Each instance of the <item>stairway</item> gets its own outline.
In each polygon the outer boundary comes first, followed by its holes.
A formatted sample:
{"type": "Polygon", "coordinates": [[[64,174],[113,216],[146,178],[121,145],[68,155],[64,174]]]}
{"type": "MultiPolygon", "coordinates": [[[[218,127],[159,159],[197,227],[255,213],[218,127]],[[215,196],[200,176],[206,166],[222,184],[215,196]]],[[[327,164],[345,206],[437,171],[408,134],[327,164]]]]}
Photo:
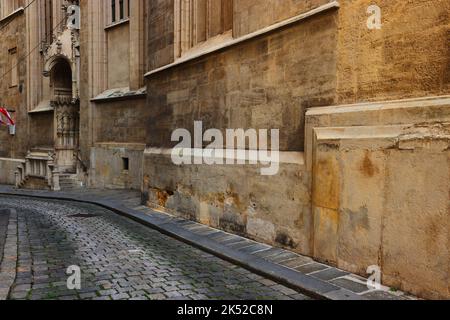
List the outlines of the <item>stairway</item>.
{"type": "Polygon", "coordinates": [[[48,183],[45,178],[38,177],[26,176],[20,183],[17,187],[21,189],[40,190],[50,190],[50,185],[49,187],[48,183]]]}
{"type": "Polygon", "coordinates": [[[60,174],[59,177],[59,182],[61,190],[67,190],[80,189],[84,187],[83,183],[79,180],[77,175],[75,174],[60,174]]]}

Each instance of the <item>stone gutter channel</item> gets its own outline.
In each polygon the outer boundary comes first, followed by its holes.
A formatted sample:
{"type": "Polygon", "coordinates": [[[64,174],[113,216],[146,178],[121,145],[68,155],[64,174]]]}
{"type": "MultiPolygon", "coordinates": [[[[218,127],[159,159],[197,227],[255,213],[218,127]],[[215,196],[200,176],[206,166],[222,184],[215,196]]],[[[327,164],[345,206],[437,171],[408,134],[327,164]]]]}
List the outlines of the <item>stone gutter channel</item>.
{"type": "MultiPolygon", "coordinates": [[[[145,206],[140,205],[140,193],[132,191],[97,190],[83,189],[64,192],[17,190],[10,186],[0,186],[0,195],[30,197],[53,200],[63,200],[89,203],[103,207],[181,241],[289,287],[313,298],[329,300],[407,300],[416,298],[402,292],[392,291],[385,287],[380,290],[368,290],[367,279],[324,264],[319,263],[310,258],[282,249],[260,243],[188,220],[155,211],[145,206]]],[[[4,280],[9,285],[13,276],[11,270],[17,259],[17,214],[11,214],[5,253],[6,260],[5,271],[10,271],[4,275],[0,270],[0,300],[4,293],[2,285],[4,280]],[[13,257],[14,245],[16,258],[13,257]]]]}

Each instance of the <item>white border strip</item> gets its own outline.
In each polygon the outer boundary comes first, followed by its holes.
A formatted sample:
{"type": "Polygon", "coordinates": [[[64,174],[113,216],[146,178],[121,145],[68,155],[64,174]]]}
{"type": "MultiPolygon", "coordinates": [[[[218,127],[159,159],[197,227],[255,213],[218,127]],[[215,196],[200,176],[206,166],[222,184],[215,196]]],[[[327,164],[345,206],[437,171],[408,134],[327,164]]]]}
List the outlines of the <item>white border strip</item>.
{"type": "Polygon", "coordinates": [[[182,58],[172,63],[156,69],[146,73],[144,76],[147,77],[160,72],[176,66],[220,50],[240,43],[262,35],[266,34],[275,30],[292,24],[323,12],[331,9],[340,7],[339,1],[333,1],[331,2],[294,17],[272,25],[241,37],[227,41],[218,45],[210,47],[206,50],[194,55],[190,56],[186,58],[182,58]]]}

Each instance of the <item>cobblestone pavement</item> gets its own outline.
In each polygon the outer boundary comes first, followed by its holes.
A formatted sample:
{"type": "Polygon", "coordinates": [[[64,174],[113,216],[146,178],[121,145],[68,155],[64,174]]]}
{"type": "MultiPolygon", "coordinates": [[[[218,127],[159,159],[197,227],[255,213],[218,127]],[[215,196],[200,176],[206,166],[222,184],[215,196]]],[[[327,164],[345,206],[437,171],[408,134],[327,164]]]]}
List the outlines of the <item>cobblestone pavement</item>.
{"type": "Polygon", "coordinates": [[[156,300],[169,299],[244,299],[248,300],[269,299],[309,299],[297,292],[220,259],[104,209],[93,205],[64,201],[53,201],[0,196],[0,209],[16,209],[18,216],[18,247],[17,276],[9,294],[9,299],[99,299],[103,300],[116,299],[156,300]],[[73,265],[80,266],[82,273],[82,290],[67,290],[67,268],[73,265]]]}
{"type": "Polygon", "coordinates": [[[3,249],[5,244],[6,238],[6,233],[8,224],[9,216],[9,212],[5,210],[1,210],[1,207],[0,209],[0,264],[2,261],[3,253],[3,249]]]}

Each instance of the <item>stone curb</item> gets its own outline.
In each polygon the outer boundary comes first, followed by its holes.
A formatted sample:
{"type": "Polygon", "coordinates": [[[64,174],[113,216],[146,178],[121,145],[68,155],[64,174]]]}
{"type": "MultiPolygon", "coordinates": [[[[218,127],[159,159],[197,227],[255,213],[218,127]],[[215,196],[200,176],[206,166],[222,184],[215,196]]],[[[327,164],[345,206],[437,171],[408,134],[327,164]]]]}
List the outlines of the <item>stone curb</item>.
{"type": "MultiPolygon", "coordinates": [[[[115,212],[158,231],[244,268],[296,290],[313,298],[329,300],[370,300],[363,295],[368,292],[363,279],[353,278],[351,274],[328,266],[317,263],[310,259],[288,251],[271,247],[191,221],[170,216],[166,214],[157,212],[145,206],[137,207],[132,209],[125,206],[121,200],[101,199],[90,194],[81,195],[60,192],[56,193],[45,191],[14,191],[11,187],[0,186],[0,195],[24,196],[45,199],[73,201],[94,204],[115,212]],[[300,266],[300,270],[293,269],[296,259],[309,259],[300,266]]],[[[403,294],[393,295],[383,290],[381,293],[390,295],[393,299],[398,298],[403,294]]]]}
{"type": "Polygon", "coordinates": [[[7,300],[11,288],[14,283],[16,277],[16,273],[18,256],[17,248],[18,242],[18,231],[17,212],[14,210],[10,210],[9,222],[8,223],[6,239],[3,252],[3,256],[1,260],[0,267],[0,300],[7,300]]]}

